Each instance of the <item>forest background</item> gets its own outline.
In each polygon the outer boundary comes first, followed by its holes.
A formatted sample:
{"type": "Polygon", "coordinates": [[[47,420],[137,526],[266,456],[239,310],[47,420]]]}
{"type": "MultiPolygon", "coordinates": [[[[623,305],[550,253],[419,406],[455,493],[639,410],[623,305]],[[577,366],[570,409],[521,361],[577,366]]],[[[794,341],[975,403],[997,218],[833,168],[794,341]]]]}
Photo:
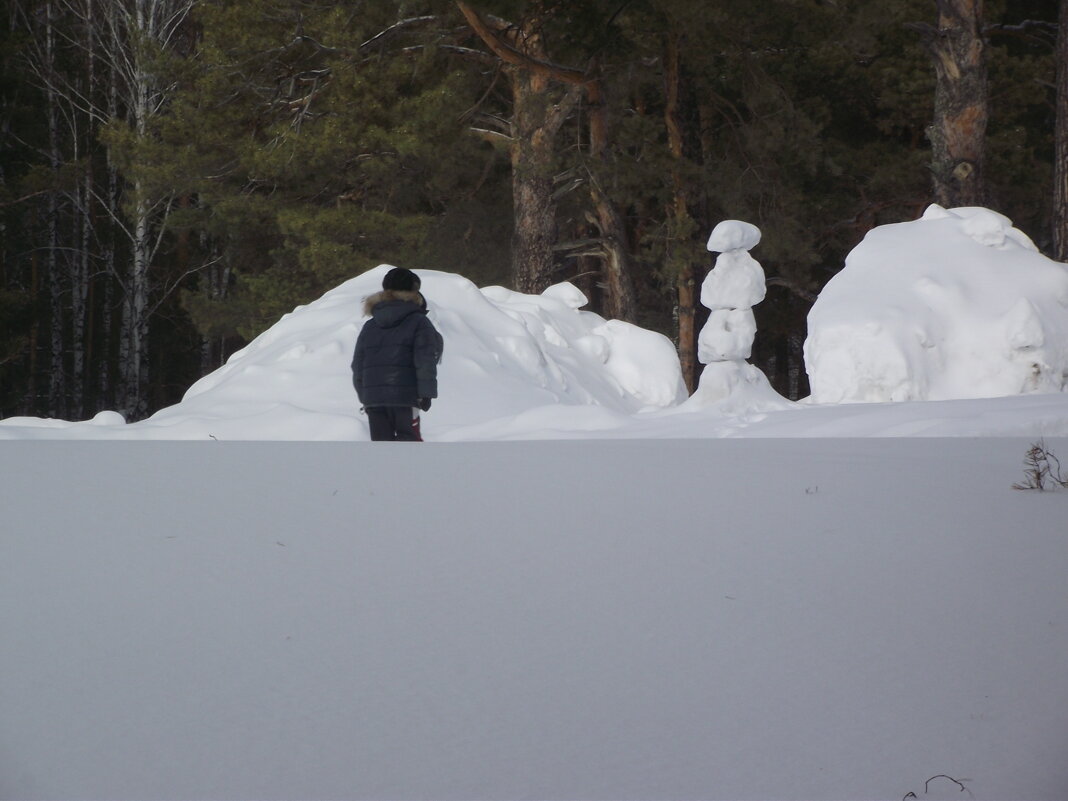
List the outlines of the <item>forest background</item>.
{"type": "Polygon", "coordinates": [[[808,308],[849,252],[873,225],[915,219],[929,203],[988,206],[1011,217],[1047,255],[1065,260],[1067,212],[1064,44],[1056,23],[1068,0],[629,0],[413,2],[394,0],[1,0],[0,10],[0,414],[81,419],[112,408],[134,421],[179,400],[187,388],[291,309],[381,262],[458,272],[475,282],[536,292],[557,281],[572,281],[590,297],[589,309],[663,332],[676,341],[688,383],[697,377],[696,334],[704,319],[696,295],[713,259],[703,245],[717,221],[741,218],[763,229],[757,256],[769,277],[752,358],[782,394],[796,399],[808,393],[801,352],[808,308]]]}

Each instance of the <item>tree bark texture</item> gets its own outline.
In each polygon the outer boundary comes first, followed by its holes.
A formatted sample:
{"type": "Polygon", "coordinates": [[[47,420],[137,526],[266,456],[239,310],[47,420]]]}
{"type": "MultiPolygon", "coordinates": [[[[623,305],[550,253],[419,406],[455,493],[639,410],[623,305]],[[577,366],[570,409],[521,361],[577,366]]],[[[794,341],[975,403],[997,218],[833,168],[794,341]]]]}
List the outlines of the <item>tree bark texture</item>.
{"type": "Polygon", "coordinates": [[[928,132],[932,148],[933,191],[936,201],[946,207],[983,205],[986,201],[985,174],[985,144],[989,102],[985,45],[983,33],[983,0],[936,0],[938,15],[937,27],[919,26],[934,63],[936,78],[934,118],[928,132]]]}
{"type": "MultiPolygon", "coordinates": [[[[65,384],[63,324],[64,320],[63,287],[60,271],[60,231],[59,190],[53,187],[48,195],[47,230],[47,270],[49,278],[50,318],[50,343],[48,413],[55,418],[64,414],[65,384]]],[[[48,88],[46,92],[48,128],[48,153],[50,168],[54,176],[58,176],[62,161],[60,146],[59,115],[59,95],[53,88],[56,71],[56,49],[55,10],[52,1],[45,4],[45,73],[48,77],[48,88]]]]}
{"type": "MultiPolygon", "coordinates": [[[[489,24],[463,1],[456,4],[474,32],[503,63],[512,88],[511,153],[514,218],[512,249],[513,288],[523,293],[539,293],[553,282],[553,247],[557,239],[553,178],[557,133],[584,92],[590,109],[590,156],[601,159],[607,147],[607,117],[602,98],[603,86],[599,76],[549,62],[541,27],[546,10],[543,2],[534,2],[528,16],[519,27],[489,24]],[[567,88],[556,102],[552,100],[553,84],[561,84],[567,88]]],[[[593,174],[589,176],[591,197],[602,244],[601,259],[608,298],[607,315],[629,321],[636,320],[636,301],[622,217],[593,174]]]]}
{"type": "Polygon", "coordinates": [[[1054,149],[1054,186],[1052,216],[1052,229],[1055,260],[1068,262],[1068,0],[1061,0],[1059,7],[1059,24],[1056,45],[1056,115],[1054,149]]]}
{"type": "MultiPolygon", "coordinates": [[[[664,115],[669,147],[674,163],[672,171],[673,201],[669,216],[676,232],[685,230],[690,217],[681,165],[684,154],[684,141],[680,111],[681,69],[679,50],[679,34],[673,32],[667,36],[664,55],[665,77],[665,100],[664,115]]],[[[676,287],[676,315],[678,330],[678,349],[683,378],[691,395],[697,387],[699,376],[699,363],[697,359],[696,305],[697,295],[697,282],[694,266],[685,262],[678,265],[675,281],[676,287]]],[[[668,259],[672,258],[673,240],[669,238],[668,259]]]]}
{"type": "MultiPolygon", "coordinates": [[[[604,253],[602,257],[604,280],[608,295],[604,310],[608,317],[630,322],[637,322],[637,304],[631,260],[627,245],[625,225],[617,207],[598,181],[596,175],[591,172],[589,177],[590,191],[604,253]]],[[[599,74],[585,86],[589,113],[590,157],[596,161],[603,161],[608,150],[609,134],[602,76],[599,74]]]]}
{"type": "Polygon", "coordinates": [[[512,247],[512,273],[516,291],[534,294],[540,293],[552,283],[553,261],[553,245],[555,241],[555,204],[553,200],[553,180],[554,138],[559,125],[550,126],[549,116],[548,79],[518,67],[510,66],[507,70],[510,78],[513,94],[512,140],[511,155],[514,220],[512,247]]]}

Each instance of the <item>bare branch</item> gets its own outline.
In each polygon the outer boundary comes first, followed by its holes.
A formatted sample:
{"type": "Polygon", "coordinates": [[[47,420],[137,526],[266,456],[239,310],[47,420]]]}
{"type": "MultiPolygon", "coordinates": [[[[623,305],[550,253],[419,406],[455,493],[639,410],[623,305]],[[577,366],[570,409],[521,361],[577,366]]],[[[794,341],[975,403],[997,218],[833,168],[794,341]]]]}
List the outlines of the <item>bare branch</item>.
{"type": "Polygon", "coordinates": [[[147,314],[154,315],[168,298],[185,280],[193,275],[197,274],[222,261],[222,256],[219,255],[195,267],[186,270],[172,281],[170,285],[164,288],[160,294],[156,302],[151,308],[147,314]]]}
{"type": "Polygon", "coordinates": [[[564,83],[582,86],[592,79],[586,72],[535,58],[521,51],[506,41],[483,20],[476,11],[461,0],[456,0],[457,6],[473,30],[499,59],[511,65],[526,69],[542,76],[564,83]]]}
{"type": "Polygon", "coordinates": [[[42,190],[36,191],[18,198],[7,201],[0,202],[0,208],[3,208],[19,204],[43,195],[46,195],[56,190],[50,189],[46,189],[42,190]]]}
{"type": "Polygon", "coordinates": [[[780,286],[785,288],[795,295],[811,303],[815,302],[817,298],[816,294],[781,276],[770,276],[765,279],[768,286],[780,286]]]}
{"type": "Polygon", "coordinates": [[[1055,44],[1059,25],[1055,22],[1050,22],[1035,20],[1026,20],[1015,25],[993,24],[987,26],[983,29],[987,34],[1011,37],[1019,39],[1035,45],[1050,46],[1055,44]]]}
{"type": "Polygon", "coordinates": [[[503,145],[509,148],[515,140],[508,134],[493,130],[483,128],[471,127],[470,132],[495,145],[503,145]]]}
{"type": "Polygon", "coordinates": [[[358,50],[362,51],[395,35],[402,30],[429,22],[435,21],[439,18],[433,14],[426,16],[414,17],[401,20],[386,28],[359,45],[358,50]]]}
{"type": "Polygon", "coordinates": [[[556,133],[581,99],[585,86],[581,84],[574,84],[569,86],[563,98],[547,112],[545,120],[545,128],[552,136],[556,133]]]}

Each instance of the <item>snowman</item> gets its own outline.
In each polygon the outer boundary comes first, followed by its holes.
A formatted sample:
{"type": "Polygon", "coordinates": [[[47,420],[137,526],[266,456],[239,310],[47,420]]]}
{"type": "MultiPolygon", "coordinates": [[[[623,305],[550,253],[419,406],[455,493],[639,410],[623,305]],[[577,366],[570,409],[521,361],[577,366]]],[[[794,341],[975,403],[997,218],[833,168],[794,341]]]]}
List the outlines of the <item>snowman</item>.
{"type": "Polygon", "coordinates": [[[748,361],[757,329],[752,308],[765,298],[766,282],[762,266],[747,252],[759,243],[761,236],[759,228],[743,221],[727,220],[716,225],[708,241],[707,250],[719,253],[716,263],[702,283],[700,301],[712,311],[698,338],[698,359],[704,366],[698,388],[687,405],[706,406],[715,404],[723,411],[745,411],[751,407],[778,408],[790,404],[772,389],[765,375],[748,361]]]}

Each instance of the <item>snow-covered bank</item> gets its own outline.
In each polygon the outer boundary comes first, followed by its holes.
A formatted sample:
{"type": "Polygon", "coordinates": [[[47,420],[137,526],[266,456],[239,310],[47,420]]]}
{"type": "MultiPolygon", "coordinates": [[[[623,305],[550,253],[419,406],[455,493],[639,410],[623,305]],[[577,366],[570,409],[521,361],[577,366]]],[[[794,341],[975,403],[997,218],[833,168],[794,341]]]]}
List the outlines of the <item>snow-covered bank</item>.
{"type": "MultiPolygon", "coordinates": [[[[662,335],[578,309],[587,299],[571,284],[555,285],[540,295],[524,295],[499,287],[478,288],[462,276],[421,269],[422,290],[429,302],[430,317],[445,338],[445,354],[439,369],[440,394],[422,429],[430,437],[548,406],[575,408],[594,406],[625,421],[633,413],[672,406],[686,397],[675,347],[662,335]]],[[[355,338],[364,319],[363,300],[380,288],[387,264],[349,280],[309,305],[293,310],[218,369],[191,386],[181,402],[160,411],[147,420],[127,425],[118,414],[104,413],[86,424],[25,418],[0,421],[0,438],[354,440],[368,438],[367,426],[352,385],[350,365],[355,338]]]]}
{"type": "Polygon", "coordinates": [[[821,403],[958,399],[1063,391],[1068,385],[1068,266],[1043,256],[1029,239],[1004,216],[985,208],[944,209],[933,204],[919,220],[876,227],[847,257],[845,267],[826,284],[809,314],[805,356],[814,400],[821,403]]]}
{"type": "MultiPolygon", "coordinates": [[[[0,449],[0,664],[0,798],[751,799],[961,798],[960,788],[940,779],[924,794],[924,781],[939,773],[958,778],[976,799],[1064,799],[1068,792],[1063,746],[1068,726],[1065,494],[1016,492],[1027,439],[978,439],[633,441],[477,444],[5,442],[0,449]]],[[[1068,439],[1049,439],[1050,449],[1068,455],[1068,439]]]]}
{"type": "MultiPolygon", "coordinates": [[[[496,287],[478,288],[460,275],[420,270],[432,320],[445,336],[445,357],[439,371],[440,397],[422,423],[425,437],[442,441],[556,438],[652,438],[750,436],[1068,436],[1068,304],[1068,266],[1046,259],[1008,219],[987,209],[944,209],[932,205],[920,220],[875,228],[848,257],[846,266],[824,289],[811,312],[805,354],[814,394],[800,406],[777,395],[761,372],[746,362],[756,330],[752,306],[764,299],[763,269],[747,252],[759,243],[760,231],[742,221],[726,220],[714,230],[709,247],[723,251],[702,286],[701,302],[713,311],[701,335],[699,356],[706,363],[698,392],[687,400],[676,351],[664,336],[580,310],[587,301],[573,284],[558,284],[535,297],[496,287]],[[829,407],[835,403],[912,402],[888,408],[829,407]],[[1007,396],[991,402],[966,402],[984,396],[1007,396]]],[[[79,423],[31,418],[0,420],[0,439],[367,440],[367,428],[351,385],[349,358],[363,315],[363,299],[378,289],[387,264],[347,282],[288,315],[188,391],[183,401],[131,426],[113,411],[79,423]]]]}

